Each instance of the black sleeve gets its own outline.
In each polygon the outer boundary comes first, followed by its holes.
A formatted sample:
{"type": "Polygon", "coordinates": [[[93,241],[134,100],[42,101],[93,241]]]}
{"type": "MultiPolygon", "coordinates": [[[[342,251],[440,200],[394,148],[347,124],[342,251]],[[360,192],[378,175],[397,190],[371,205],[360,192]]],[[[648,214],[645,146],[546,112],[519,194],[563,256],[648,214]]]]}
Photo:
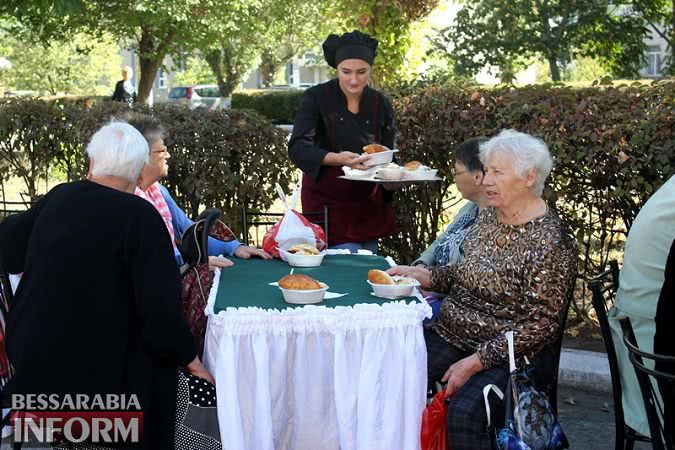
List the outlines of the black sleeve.
{"type": "Polygon", "coordinates": [[[303,96],[296,118],[288,147],[289,157],[293,163],[312,179],[317,181],[319,177],[323,159],[329,151],[318,147],[313,143],[321,120],[321,115],[317,100],[313,94],[309,89],[303,96]]]}
{"type": "MultiPolygon", "coordinates": [[[[381,136],[382,144],[391,149],[395,149],[395,138],[396,132],[393,107],[390,101],[382,94],[384,118],[384,125],[381,131],[381,136]]],[[[387,189],[381,189],[383,198],[386,203],[390,203],[393,198],[395,191],[385,190],[387,189]]]]}
{"type": "Polygon", "coordinates": [[[114,92],[111,98],[113,101],[117,101],[119,102],[123,101],[123,86],[121,81],[118,81],[115,86],[114,92]]]}
{"type": "MultiPolygon", "coordinates": [[[[655,322],[654,353],[675,356],[675,329],[672,325],[673,318],[675,317],[675,280],[675,239],[671,245],[664,272],[664,280],[657,303],[655,322]]],[[[675,367],[670,368],[671,373],[675,373],[675,367]]],[[[662,370],[668,365],[660,365],[662,370]]]]}
{"type": "Polygon", "coordinates": [[[0,253],[2,260],[3,269],[8,273],[16,274],[24,272],[24,266],[28,245],[34,224],[37,219],[39,211],[45,199],[41,199],[27,211],[9,216],[4,221],[0,222],[0,253]]]}
{"type": "Polygon", "coordinates": [[[384,119],[384,127],[382,128],[381,135],[382,144],[391,149],[395,149],[396,142],[396,132],[394,114],[393,108],[391,102],[382,94],[383,103],[384,119]]]}
{"type": "Polygon", "coordinates": [[[193,340],[183,310],[180,297],[181,289],[179,270],[175,261],[172,247],[162,219],[148,203],[134,209],[135,215],[128,240],[130,242],[129,261],[135,300],[136,312],[139,317],[142,330],[141,335],[150,352],[157,357],[185,366],[195,358],[196,354],[193,340]]]}

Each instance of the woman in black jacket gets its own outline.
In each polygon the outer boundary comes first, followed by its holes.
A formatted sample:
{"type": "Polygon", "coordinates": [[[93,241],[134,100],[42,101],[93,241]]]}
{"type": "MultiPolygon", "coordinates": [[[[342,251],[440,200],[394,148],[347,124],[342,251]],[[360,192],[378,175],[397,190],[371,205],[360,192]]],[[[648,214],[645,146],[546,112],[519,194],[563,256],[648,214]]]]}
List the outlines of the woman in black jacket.
{"type": "Polygon", "coordinates": [[[84,394],[91,398],[110,394],[136,397],[143,413],[143,447],[150,449],[174,448],[174,437],[179,367],[184,367],[188,374],[214,382],[197,357],[189,329],[180,304],[180,279],[169,238],[161,218],[149,203],[133,194],[142,168],[148,158],[148,144],[141,134],[127,123],[113,123],[96,132],[86,150],[91,161],[89,179],[62,184],[54,188],[28,211],[9,217],[0,224],[0,248],[6,272],[23,273],[7,322],[7,351],[16,372],[3,394],[51,394],[64,398],[84,394]]]}
{"type": "Polygon", "coordinates": [[[356,169],[367,169],[364,163],[369,156],[362,156],[364,146],[375,143],[394,149],[395,131],[393,110],[390,101],[378,91],[368,86],[378,42],[368,35],[354,31],[341,36],[330,35],[323,44],[324,56],[329,65],[337,69],[338,78],[308,89],[304,94],[289,143],[289,156],[293,163],[304,172],[301,195],[303,211],[314,212],[323,210],[324,204],[329,209],[328,241],[332,248],[347,248],[353,252],[362,248],[376,252],[378,238],[395,234],[399,230],[390,203],[392,193],[384,189],[384,185],[341,179],[343,165],[356,169]]]}

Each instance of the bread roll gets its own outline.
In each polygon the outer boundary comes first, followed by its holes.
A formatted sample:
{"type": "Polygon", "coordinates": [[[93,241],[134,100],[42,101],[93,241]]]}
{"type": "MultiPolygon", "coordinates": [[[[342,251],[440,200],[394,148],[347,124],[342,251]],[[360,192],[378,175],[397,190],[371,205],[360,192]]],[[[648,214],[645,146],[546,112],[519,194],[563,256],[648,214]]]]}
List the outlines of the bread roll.
{"type": "Polygon", "coordinates": [[[284,289],[295,290],[316,290],[322,288],[321,284],[317,281],[310,277],[302,274],[291,274],[283,277],[278,281],[278,285],[284,289]]]}
{"type": "Polygon", "coordinates": [[[422,165],[419,161],[410,161],[404,165],[404,168],[409,171],[414,171],[419,169],[422,165]]]}
{"type": "Polygon", "coordinates": [[[381,270],[375,269],[371,269],[368,273],[368,279],[371,283],[376,284],[387,285],[391,285],[395,284],[393,280],[390,275],[385,272],[381,270]]]}
{"type": "Polygon", "coordinates": [[[382,145],[378,144],[370,144],[363,147],[363,151],[366,153],[370,154],[379,153],[384,151],[388,149],[382,145]]]}
{"type": "Polygon", "coordinates": [[[298,244],[290,247],[286,252],[299,255],[319,255],[318,249],[314,246],[310,244],[298,244]]]}

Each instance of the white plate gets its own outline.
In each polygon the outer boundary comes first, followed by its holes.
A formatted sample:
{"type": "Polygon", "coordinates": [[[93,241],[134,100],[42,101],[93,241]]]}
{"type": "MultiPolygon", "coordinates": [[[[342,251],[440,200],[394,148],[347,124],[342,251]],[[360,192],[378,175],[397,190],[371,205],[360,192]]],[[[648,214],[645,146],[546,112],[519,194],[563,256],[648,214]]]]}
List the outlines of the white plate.
{"type": "Polygon", "coordinates": [[[297,255],[286,251],[282,249],[279,249],[280,253],[283,253],[284,256],[289,265],[295,267],[317,267],[321,265],[323,258],[326,254],[312,255],[297,255]]]}
{"type": "MultiPolygon", "coordinates": [[[[367,166],[373,166],[390,163],[393,159],[393,154],[399,150],[387,150],[378,153],[368,154],[370,157],[366,162],[365,160],[363,164],[367,166]]],[[[366,156],[366,153],[362,154],[366,156]]]]}
{"type": "Polygon", "coordinates": [[[323,301],[325,294],[329,287],[324,283],[320,283],[324,286],[322,289],[314,290],[290,290],[279,287],[286,302],[294,304],[310,304],[319,303],[323,301]]]}
{"type": "Polygon", "coordinates": [[[438,170],[436,169],[430,169],[428,170],[424,170],[406,171],[405,173],[404,180],[417,181],[435,180],[438,178],[436,177],[438,170]]]}
{"type": "MultiPolygon", "coordinates": [[[[402,285],[391,285],[375,284],[367,280],[368,284],[370,285],[373,290],[375,295],[379,297],[389,298],[396,297],[406,297],[413,296],[413,292],[414,288],[420,285],[418,281],[414,279],[415,283],[402,285]]],[[[391,277],[395,280],[401,277],[391,277]]]]}
{"type": "Polygon", "coordinates": [[[366,178],[362,177],[357,178],[346,176],[341,176],[337,177],[339,178],[352,181],[359,181],[366,182],[383,184],[392,183],[398,183],[407,185],[431,182],[441,181],[441,179],[437,177],[433,179],[417,180],[419,179],[411,180],[406,179],[400,180],[388,180],[378,179],[374,177],[370,177],[366,178]]]}

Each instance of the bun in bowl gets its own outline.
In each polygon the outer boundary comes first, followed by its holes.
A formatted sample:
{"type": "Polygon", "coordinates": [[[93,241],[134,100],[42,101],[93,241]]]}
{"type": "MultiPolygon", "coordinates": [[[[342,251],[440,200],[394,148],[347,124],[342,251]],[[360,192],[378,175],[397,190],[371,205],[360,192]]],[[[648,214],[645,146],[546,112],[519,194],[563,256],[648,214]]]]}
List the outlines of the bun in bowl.
{"type": "Polygon", "coordinates": [[[310,244],[297,244],[292,246],[287,250],[285,250],[289,253],[299,255],[319,255],[320,253],[318,249],[314,246],[310,244]]]}
{"type": "Polygon", "coordinates": [[[378,144],[370,144],[363,147],[363,151],[368,154],[370,154],[379,153],[390,149],[382,145],[378,144]]]}
{"type": "Polygon", "coordinates": [[[391,276],[385,272],[381,270],[375,269],[371,269],[368,273],[368,281],[374,284],[389,285],[394,285],[395,283],[391,276]]]}
{"type": "Polygon", "coordinates": [[[278,282],[279,287],[290,290],[316,290],[324,288],[318,281],[308,276],[301,274],[290,274],[292,275],[287,275],[281,278],[278,282]]]}
{"type": "Polygon", "coordinates": [[[412,171],[417,170],[423,165],[418,161],[410,161],[404,165],[404,168],[409,171],[412,171]]]}

